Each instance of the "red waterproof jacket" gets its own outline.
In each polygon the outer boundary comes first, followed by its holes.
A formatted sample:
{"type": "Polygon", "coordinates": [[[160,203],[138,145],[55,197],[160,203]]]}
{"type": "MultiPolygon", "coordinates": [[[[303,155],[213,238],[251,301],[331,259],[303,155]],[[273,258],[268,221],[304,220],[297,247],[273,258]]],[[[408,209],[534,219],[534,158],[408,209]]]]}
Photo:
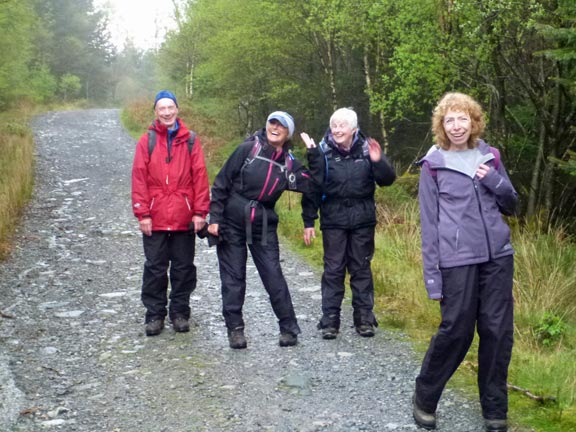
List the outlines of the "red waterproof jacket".
{"type": "Polygon", "coordinates": [[[178,118],[178,129],[171,132],[171,143],[170,154],[168,154],[168,129],[157,120],[148,128],[156,132],[156,143],[150,155],[148,144],[148,133],[144,134],[137,143],[132,172],[132,206],[134,215],[140,220],[147,217],[152,217],[152,231],[187,231],[194,215],[206,217],[210,202],[208,177],[202,148],[197,137],[190,153],[187,143],[190,133],[185,124],[178,118]]]}

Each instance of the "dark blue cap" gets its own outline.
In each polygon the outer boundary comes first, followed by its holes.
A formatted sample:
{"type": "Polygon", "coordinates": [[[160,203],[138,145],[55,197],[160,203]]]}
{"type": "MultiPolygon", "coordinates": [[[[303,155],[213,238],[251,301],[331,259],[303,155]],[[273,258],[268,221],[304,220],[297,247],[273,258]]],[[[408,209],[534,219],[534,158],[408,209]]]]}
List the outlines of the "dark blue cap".
{"type": "Polygon", "coordinates": [[[176,106],[178,107],[178,104],[175,95],[171,92],[167,90],[163,90],[158,92],[155,98],[154,104],[154,108],[155,108],[157,103],[160,99],[167,98],[173,100],[176,106]]]}

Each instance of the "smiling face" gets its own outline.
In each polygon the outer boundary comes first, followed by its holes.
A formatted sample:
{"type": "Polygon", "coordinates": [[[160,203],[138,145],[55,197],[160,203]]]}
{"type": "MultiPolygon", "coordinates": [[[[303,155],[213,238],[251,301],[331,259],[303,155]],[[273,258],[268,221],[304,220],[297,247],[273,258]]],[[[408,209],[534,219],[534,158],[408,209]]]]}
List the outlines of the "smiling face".
{"type": "Polygon", "coordinates": [[[283,126],[277,119],[272,119],[266,123],[266,134],[268,143],[274,147],[278,150],[282,148],[284,144],[288,139],[289,129],[283,126]]]}
{"type": "Polygon", "coordinates": [[[341,120],[333,120],[330,124],[330,129],[335,143],[340,147],[347,149],[351,148],[353,138],[357,128],[352,128],[347,121],[341,120]]]}
{"type": "Polygon", "coordinates": [[[448,110],[444,116],[443,121],[443,127],[450,144],[449,150],[463,150],[468,148],[468,141],[470,137],[472,128],[472,124],[470,116],[465,111],[458,111],[448,110]]]}
{"type": "Polygon", "coordinates": [[[178,109],[175,103],[172,99],[167,98],[163,98],[158,100],[154,110],[158,121],[169,129],[173,127],[176,121],[178,113],[178,109]]]}

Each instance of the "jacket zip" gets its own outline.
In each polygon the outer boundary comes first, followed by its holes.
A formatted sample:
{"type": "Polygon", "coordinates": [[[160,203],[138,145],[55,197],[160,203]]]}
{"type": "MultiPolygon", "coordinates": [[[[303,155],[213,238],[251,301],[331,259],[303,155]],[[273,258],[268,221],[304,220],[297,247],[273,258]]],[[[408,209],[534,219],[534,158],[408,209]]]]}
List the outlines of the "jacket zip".
{"type": "Polygon", "coordinates": [[[493,255],[491,248],[490,238],[489,235],[486,225],[486,221],[485,221],[482,209],[482,204],[479,196],[478,185],[476,181],[472,180],[479,211],[483,226],[484,232],[486,237],[488,253],[490,261],[492,259],[493,255]]]}

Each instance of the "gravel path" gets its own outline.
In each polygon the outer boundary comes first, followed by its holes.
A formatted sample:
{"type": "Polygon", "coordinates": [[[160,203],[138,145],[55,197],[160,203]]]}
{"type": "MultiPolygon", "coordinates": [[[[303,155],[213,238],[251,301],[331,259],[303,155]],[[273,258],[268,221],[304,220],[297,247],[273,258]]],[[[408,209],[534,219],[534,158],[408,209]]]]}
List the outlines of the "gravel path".
{"type": "MultiPolygon", "coordinates": [[[[342,332],[336,341],[323,341],[315,328],[320,309],[320,275],[286,250],[282,251],[283,267],[291,289],[302,332],[297,347],[279,348],[277,324],[253,265],[248,266],[249,281],[245,313],[248,350],[229,350],[221,311],[216,251],[197,239],[198,287],[191,300],[194,325],[189,333],[177,334],[169,327],[159,337],[147,338],[143,332],[143,309],[139,296],[143,256],[140,236],[130,208],[130,174],[134,142],[121,127],[117,110],[88,110],[72,112],[50,113],[34,120],[37,143],[37,180],[34,198],[18,231],[14,255],[0,265],[0,411],[0,430],[17,432],[45,430],[95,432],[282,431],[414,431],[410,401],[420,359],[401,336],[381,329],[373,339],[360,338],[353,330],[349,308],[344,312],[342,332]]],[[[469,401],[453,390],[446,391],[439,410],[439,431],[480,432],[482,423],[477,401],[469,401]]]]}

